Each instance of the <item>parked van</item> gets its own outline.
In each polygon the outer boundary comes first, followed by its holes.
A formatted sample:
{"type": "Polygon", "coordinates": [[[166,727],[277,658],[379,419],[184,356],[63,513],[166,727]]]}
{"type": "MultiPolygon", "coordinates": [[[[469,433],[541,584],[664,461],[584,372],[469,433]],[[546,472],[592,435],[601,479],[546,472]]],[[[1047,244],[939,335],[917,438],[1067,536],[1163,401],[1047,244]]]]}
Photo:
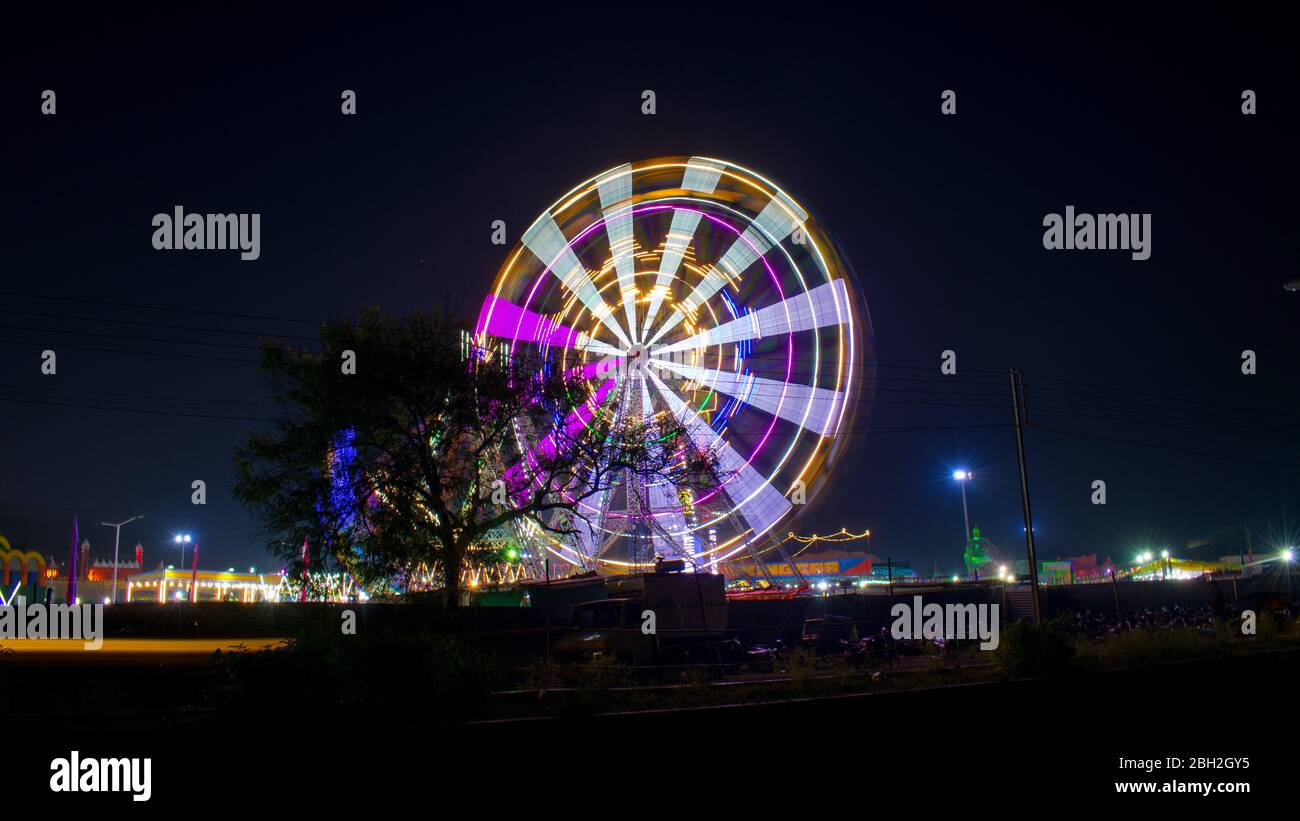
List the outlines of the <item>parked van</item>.
{"type": "Polygon", "coordinates": [[[678,573],[650,573],[629,576],[607,577],[604,585],[607,598],[580,604],[573,609],[570,630],[557,639],[552,650],[558,658],[610,658],[629,665],[683,664],[716,661],[729,642],[723,577],[717,575],[678,573]]]}

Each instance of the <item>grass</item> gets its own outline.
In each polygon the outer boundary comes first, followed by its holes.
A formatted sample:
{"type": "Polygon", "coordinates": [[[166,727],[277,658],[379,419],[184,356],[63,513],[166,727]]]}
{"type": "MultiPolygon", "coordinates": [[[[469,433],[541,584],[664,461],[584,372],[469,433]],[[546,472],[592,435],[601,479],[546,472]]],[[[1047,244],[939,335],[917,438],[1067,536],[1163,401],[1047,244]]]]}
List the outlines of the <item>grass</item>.
{"type": "Polygon", "coordinates": [[[639,686],[616,672],[617,666],[601,663],[582,673],[569,666],[561,674],[568,687],[590,687],[563,691],[545,688],[546,677],[538,671],[524,687],[538,687],[536,697],[521,697],[520,692],[497,700],[495,713],[500,717],[588,715],[603,712],[702,707],[866,693],[1139,668],[1190,660],[1222,658],[1300,647],[1300,630],[1294,622],[1285,623],[1261,616],[1256,635],[1242,636],[1238,622],[1220,622],[1212,628],[1139,629],[1103,640],[1093,640],[1069,634],[1060,623],[1013,623],[1003,630],[999,649],[988,654],[966,647],[947,655],[930,653],[905,668],[851,666],[844,658],[822,657],[796,649],[780,663],[780,679],[725,684],[701,678],[668,686],[639,686]]]}
{"type": "Polygon", "coordinates": [[[1138,668],[1199,659],[1225,658],[1275,650],[1300,649],[1300,627],[1261,615],[1256,636],[1242,636],[1239,623],[1222,621],[1211,628],[1139,629],[1100,641],[1069,634],[1060,624],[1014,623],[1003,628],[999,649],[988,654],[966,646],[942,655],[927,646],[925,655],[905,657],[897,666],[855,663],[798,649],[779,661],[772,673],[728,678],[708,666],[672,668],[652,677],[608,659],[569,665],[534,663],[511,670],[504,658],[463,637],[431,632],[386,631],[345,637],[332,628],[309,629],[282,648],[215,653],[210,667],[170,671],[144,668],[96,671],[96,687],[86,688],[82,677],[7,664],[0,652],[0,696],[43,691],[70,716],[166,721],[215,721],[276,711],[282,706],[320,715],[390,716],[412,711],[431,723],[544,716],[585,716],[611,712],[715,706],[871,693],[1138,668]]]}

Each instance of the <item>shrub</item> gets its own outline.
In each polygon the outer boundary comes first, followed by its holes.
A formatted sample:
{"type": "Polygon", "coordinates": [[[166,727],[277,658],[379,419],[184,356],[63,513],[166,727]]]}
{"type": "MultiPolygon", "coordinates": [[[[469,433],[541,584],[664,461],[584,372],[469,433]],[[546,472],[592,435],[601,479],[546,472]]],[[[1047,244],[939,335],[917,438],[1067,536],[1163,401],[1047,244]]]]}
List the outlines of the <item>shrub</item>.
{"type": "Polygon", "coordinates": [[[256,651],[242,650],[214,654],[213,685],[209,692],[214,706],[240,709],[261,708],[288,700],[303,709],[353,708],[360,711],[415,710],[465,718],[484,709],[490,693],[503,679],[504,667],[498,657],[469,642],[456,637],[427,632],[412,634],[388,630],[369,635],[343,635],[334,630],[313,629],[277,648],[256,651]]]}
{"type": "Polygon", "coordinates": [[[1014,622],[1001,629],[999,648],[995,651],[995,660],[1005,673],[1016,676],[1039,676],[1056,674],[1068,669],[1075,655],[1075,647],[1067,635],[1055,623],[1045,622],[1036,624],[1028,622],[1014,622]]]}

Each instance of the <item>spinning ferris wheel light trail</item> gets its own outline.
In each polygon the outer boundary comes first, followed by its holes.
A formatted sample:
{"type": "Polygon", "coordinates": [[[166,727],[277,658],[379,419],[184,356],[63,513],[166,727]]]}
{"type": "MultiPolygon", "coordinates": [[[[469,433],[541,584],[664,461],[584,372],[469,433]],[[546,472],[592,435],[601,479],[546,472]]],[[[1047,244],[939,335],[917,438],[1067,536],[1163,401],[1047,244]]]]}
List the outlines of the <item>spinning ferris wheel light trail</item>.
{"type": "MultiPolygon", "coordinates": [[[[562,538],[533,523],[521,527],[520,540],[576,567],[610,573],[635,571],[659,557],[686,559],[691,568],[710,568],[738,554],[775,547],[784,531],[828,480],[861,398],[863,363],[871,358],[869,321],[847,266],[828,237],[806,209],[773,182],[734,163],[703,157],[675,157],[625,164],[592,177],[567,192],[533,222],[504,263],[480,312],[475,334],[486,344],[580,376],[587,398],[585,413],[612,413],[617,420],[639,419],[652,426],[671,420],[697,447],[713,455],[723,477],[718,486],[697,494],[666,480],[626,481],[581,500],[570,528],[577,535],[562,538]]],[[[548,446],[544,431],[517,431],[524,466],[531,448],[548,446]]]]}

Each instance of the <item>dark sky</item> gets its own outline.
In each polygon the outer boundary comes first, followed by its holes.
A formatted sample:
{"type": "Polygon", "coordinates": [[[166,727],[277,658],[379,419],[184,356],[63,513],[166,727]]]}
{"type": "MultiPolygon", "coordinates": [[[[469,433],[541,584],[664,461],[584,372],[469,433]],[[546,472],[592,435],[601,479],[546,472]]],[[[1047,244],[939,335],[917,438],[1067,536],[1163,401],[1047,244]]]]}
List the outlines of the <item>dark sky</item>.
{"type": "Polygon", "coordinates": [[[271,565],[246,513],[230,497],[232,451],[254,423],[230,418],[262,414],[270,395],[252,363],[258,334],[312,334],[311,320],[355,316],[363,306],[476,308],[505,256],[488,238],[492,219],[519,230],[572,185],[616,164],[665,155],[721,156],[771,176],[833,230],[858,275],[874,326],[881,401],[859,416],[881,432],[862,434],[799,531],[872,527],[876,552],[951,571],[961,557],[961,497],[950,471],[969,466],[972,519],[1007,552],[1023,549],[1014,441],[1008,422],[1007,368],[1025,369],[1033,424],[1026,437],[1040,556],[1097,552],[1127,559],[1137,548],[1214,541],[1185,555],[1235,553],[1242,524],[1257,533],[1256,546],[1300,538],[1300,297],[1279,287],[1300,274],[1296,256],[1296,55],[1293,23],[1236,8],[1223,16],[1142,21],[1131,6],[1058,17],[935,10],[909,18],[789,9],[776,13],[666,9],[558,11],[530,19],[514,12],[344,15],[213,9],[193,17],[63,18],[7,27],[0,86],[4,178],[0,227],[0,533],[66,560],[69,519],[76,512],[99,557],[111,552],[111,531],[90,522],[146,513],[122,538],[143,542],[151,565],[179,529],[199,535],[206,566],[271,565]],[[179,204],[195,210],[262,213],[262,258],[242,263],[234,254],[154,252],[150,218],[179,204]],[[1152,257],[1043,250],[1042,218],[1071,204],[1082,211],[1152,213],[1152,257]],[[957,350],[959,375],[940,379],[941,350],[957,350]],[[360,114],[340,116],[339,93],[356,89],[360,114]],[[958,91],[957,117],[939,115],[941,90],[958,91]],[[39,354],[57,350],[58,376],[41,376],[39,354]],[[191,480],[208,482],[208,505],[190,505],[191,480]],[[1108,505],[1089,504],[1092,480],[1108,482],[1108,505]],[[1241,350],[1257,351],[1259,374],[1240,374],[1241,350]],[[57,91],[57,115],[40,116],[40,92],[57,91]],[[657,91],[658,114],[640,114],[641,90],[657,91]],[[1259,114],[1241,115],[1240,93],[1256,90],[1259,114]],[[889,433],[900,427],[963,428],[889,433]]]}

